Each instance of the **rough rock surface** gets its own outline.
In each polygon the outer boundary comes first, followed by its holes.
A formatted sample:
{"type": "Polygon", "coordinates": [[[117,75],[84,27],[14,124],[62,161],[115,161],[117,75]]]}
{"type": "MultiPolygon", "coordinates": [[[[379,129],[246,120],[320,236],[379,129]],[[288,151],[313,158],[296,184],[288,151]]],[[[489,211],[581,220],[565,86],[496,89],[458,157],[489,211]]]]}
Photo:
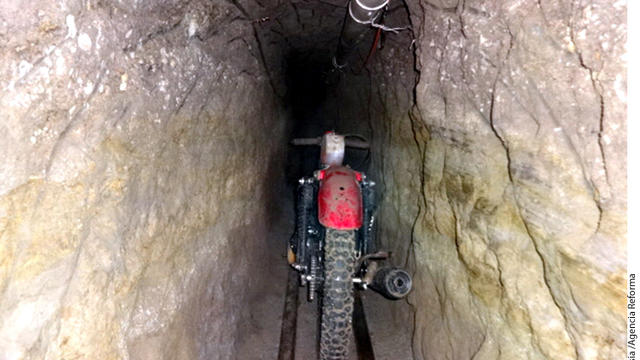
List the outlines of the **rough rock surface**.
{"type": "MultiPolygon", "coordinates": [[[[271,353],[250,347],[262,319],[274,316],[253,316],[250,309],[266,312],[259,284],[269,284],[264,255],[269,247],[264,236],[278,214],[272,208],[285,156],[282,145],[289,114],[279,99],[287,93],[284,60],[322,64],[334,46],[344,12],[342,1],[135,1],[55,1],[3,1],[0,9],[0,359],[231,359],[237,356],[267,358],[271,353]]],[[[623,357],[625,317],[626,142],[625,1],[444,0],[407,0],[406,7],[392,2],[385,23],[394,26],[412,25],[412,30],[387,35],[366,68],[361,67],[369,49],[364,44],[352,70],[342,75],[339,86],[322,89],[324,77],[304,67],[295,75],[316,81],[299,88],[326,99],[303,99],[309,107],[293,127],[315,133],[330,126],[343,133],[360,133],[373,141],[369,175],[379,183],[379,245],[393,251],[392,263],[412,269],[415,285],[408,301],[389,304],[396,314],[392,332],[412,337],[414,359],[607,359],[623,357]]]]}
{"type": "Polygon", "coordinates": [[[251,274],[261,270],[273,183],[277,183],[285,119],[260,62],[249,19],[237,17],[237,9],[229,3],[201,1],[5,1],[0,4],[0,217],[0,359],[230,359],[259,280],[251,274]]]}
{"type": "MultiPolygon", "coordinates": [[[[383,177],[387,189],[382,227],[399,229],[394,233],[407,242],[390,244],[399,253],[411,252],[410,263],[415,275],[415,289],[409,300],[415,309],[413,345],[415,359],[611,359],[624,357],[626,244],[626,79],[624,58],[626,38],[626,3],[605,1],[466,1],[408,1],[416,40],[416,66],[420,75],[415,94],[416,106],[408,116],[388,111],[395,120],[391,122],[383,177]],[[413,226],[413,233],[407,237],[405,228],[413,226]]],[[[388,229],[385,242],[395,234],[388,229]]]]}

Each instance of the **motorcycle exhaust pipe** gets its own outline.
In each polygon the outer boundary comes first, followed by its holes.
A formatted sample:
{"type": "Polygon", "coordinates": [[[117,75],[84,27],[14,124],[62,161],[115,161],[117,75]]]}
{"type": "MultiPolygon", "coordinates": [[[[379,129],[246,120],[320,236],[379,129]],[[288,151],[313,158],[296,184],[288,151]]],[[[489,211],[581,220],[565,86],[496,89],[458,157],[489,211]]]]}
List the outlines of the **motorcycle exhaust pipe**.
{"type": "Polygon", "coordinates": [[[403,298],[411,291],[412,285],[412,278],[408,272],[399,268],[386,267],[381,269],[376,272],[372,282],[367,286],[377,292],[386,298],[392,300],[397,300],[403,298]]]}

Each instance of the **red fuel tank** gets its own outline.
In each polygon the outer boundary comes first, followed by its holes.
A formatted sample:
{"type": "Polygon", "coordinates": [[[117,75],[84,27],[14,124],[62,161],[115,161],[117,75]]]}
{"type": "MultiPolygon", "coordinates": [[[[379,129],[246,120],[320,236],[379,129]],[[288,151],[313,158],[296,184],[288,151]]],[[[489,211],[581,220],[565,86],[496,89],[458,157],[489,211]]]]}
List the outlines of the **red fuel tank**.
{"type": "Polygon", "coordinates": [[[339,166],[331,166],[323,171],[318,194],[318,217],[321,224],[326,227],[341,230],[354,230],[360,228],[363,220],[362,197],[359,185],[357,179],[357,173],[353,170],[347,167],[339,166]]]}

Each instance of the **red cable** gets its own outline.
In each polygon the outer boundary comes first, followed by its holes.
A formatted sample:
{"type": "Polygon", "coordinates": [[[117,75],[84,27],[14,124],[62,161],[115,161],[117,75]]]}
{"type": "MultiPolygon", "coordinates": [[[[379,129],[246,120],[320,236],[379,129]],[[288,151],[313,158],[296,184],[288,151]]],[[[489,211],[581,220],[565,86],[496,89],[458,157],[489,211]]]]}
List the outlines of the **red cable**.
{"type": "Polygon", "coordinates": [[[382,29],[378,28],[375,36],[374,41],[367,57],[363,65],[363,68],[365,68],[369,60],[375,52],[377,45],[378,42],[380,38],[381,32],[382,29]]]}

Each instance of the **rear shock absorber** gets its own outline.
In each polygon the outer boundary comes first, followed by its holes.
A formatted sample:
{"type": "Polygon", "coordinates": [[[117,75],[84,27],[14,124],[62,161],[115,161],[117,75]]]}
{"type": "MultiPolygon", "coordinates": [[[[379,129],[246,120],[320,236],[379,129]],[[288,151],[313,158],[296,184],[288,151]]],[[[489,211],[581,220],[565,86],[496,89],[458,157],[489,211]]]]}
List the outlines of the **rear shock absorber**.
{"type": "Polygon", "coordinates": [[[360,232],[361,242],[361,251],[362,255],[373,253],[376,251],[374,238],[376,201],[375,196],[375,182],[364,179],[361,184],[363,204],[363,225],[360,232]]]}
{"type": "Polygon", "coordinates": [[[312,300],[317,288],[317,278],[318,268],[315,249],[319,241],[319,234],[316,216],[315,200],[317,189],[317,180],[312,177],[300,179],[297,193],[296,214],[296,230],[294,240],[290,245],[293,253],[295,253],[295,258],[291,266],[300,273],[300,281],[302,286],[309,285],[310,300],[312,300]]]}
{"type": "Polygon", "coordinates": [[[296,263],[297,263],[303,266],[308,265],[308,247],[310,242],[310,238],[313,234],[313,225],[312,221],[313,211],[314,187],[314,178],[300,178],[297,194],[296,213],[296,241],[292,244],[295,248],[296,258],[296,263]]]}

